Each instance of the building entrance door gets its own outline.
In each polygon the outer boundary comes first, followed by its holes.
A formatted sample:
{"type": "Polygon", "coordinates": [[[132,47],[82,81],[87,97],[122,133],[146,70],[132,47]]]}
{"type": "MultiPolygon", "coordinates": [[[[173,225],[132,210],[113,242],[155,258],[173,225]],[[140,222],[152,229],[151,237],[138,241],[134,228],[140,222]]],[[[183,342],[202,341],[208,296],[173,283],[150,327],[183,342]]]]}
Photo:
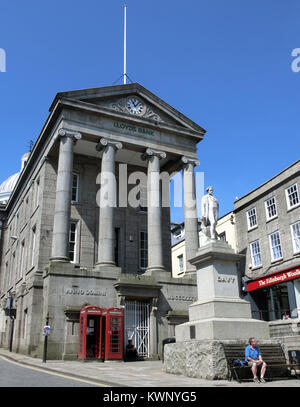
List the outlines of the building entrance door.
{"type": "Polygon", "coordinates": [[[126,300],[125,302],[124,323],[124,328],[125,332],[124,339],[124,346],[126,347],[129,339],[132,339],[133,343],[137,349],[138,355],[145,357],[149,357],[149,341],[150,301],[126,300]]]}

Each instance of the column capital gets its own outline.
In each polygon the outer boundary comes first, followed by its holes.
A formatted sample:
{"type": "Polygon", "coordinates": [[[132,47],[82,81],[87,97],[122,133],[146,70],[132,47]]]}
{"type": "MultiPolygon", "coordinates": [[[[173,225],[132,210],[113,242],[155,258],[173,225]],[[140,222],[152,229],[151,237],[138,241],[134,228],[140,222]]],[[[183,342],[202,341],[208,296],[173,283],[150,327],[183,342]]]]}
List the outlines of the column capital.
{"type": "Polygon", "coordinates": [[[96,150],[100,152],[101,151],[105,148],[105,147],[110,146],[114,147],[115,150],[119,150],[123,148],[123,144],[120,142],[109,139],[103,138],[101,138],[99,142],[96,146],[96,150]]]}
{"type": "Polygon", "coordinates": [[[199,159],[198,161],[196,158],[186,156],[182,156],[180,160],[181,167],[182,166],[184,166],[188,164],[192,164],[194,167],[200,165],[199,159]]]}
{"type": "Polygon", "coordinates": [[[141,157],[143,161],[147,160],[154,156],[159,157],[157,158],[162,159],[166,158],[166,153],[163,151],[150,148],[147,148],[145,152],[143,153],[141,157]]]}
{"type": "Polygon", "coordinates": [[[58,133],[57,138],[65,137],[69,137],[73,139],[74,143],[82,138],[81,133],[73,131],[74,130],[70,130],[62,128],[58,130],[58,133]]]}

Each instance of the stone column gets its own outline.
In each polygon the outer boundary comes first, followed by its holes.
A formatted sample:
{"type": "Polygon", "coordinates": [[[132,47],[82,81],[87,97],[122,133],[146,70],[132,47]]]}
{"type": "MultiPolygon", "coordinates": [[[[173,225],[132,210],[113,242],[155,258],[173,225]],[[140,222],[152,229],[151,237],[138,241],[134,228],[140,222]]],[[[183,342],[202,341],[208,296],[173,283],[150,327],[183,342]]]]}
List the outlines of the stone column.
{"type": "Polygon", "coordinates": [[[98,259],[97,266],[115,266],[115,240],[114,217],[114,209],[116,206],[117,188],[115,176],[115,152],[123,147],[122,143],[113,141],[109,139],[102,138],[96,147],[97,151],[102,151],[101,175],[100,200],[98,203],[100,208],[99,215],[99,226],[98,249],[98,259]]]}
{"type": "Polygon", "coordinates": [[[70,211],[72,187],[73,167],[73,155],[74,145],[77,140],[81,139],[81,134],[76,132],[63,129],[58,130],[58,137],[60,140],[59,156],[58,165],[55,208],[53,232],[52,252],[51,261],[69,261],[69,239],[70,217],[70,211]]]}
{"type": "Polygon", "coordinates": [[[190,264],[189,260],[195,257],[199,246],[198,221],[197,206],[195,188],[195,180],[194,167],[200,164],[198,160],[189,157],[183,156],[181,160],[183,167],[184,213],[185,237],[186,270],[187,273],[191,272],[196,270],[196,267],[190,264]]]}
{"type": "Polygon", "coordinates": [[[147,226],[148,234],[148,266],[147,271],[156,270],[164,271],[162,236],[162,218],[161,197],[160,174],[160,159],[167,157],[165,152],[164,152],[147,148],[146,152],[142,155],[142,159],[148,161],[147,190],[147,214],[148,228],[147,226]]]}

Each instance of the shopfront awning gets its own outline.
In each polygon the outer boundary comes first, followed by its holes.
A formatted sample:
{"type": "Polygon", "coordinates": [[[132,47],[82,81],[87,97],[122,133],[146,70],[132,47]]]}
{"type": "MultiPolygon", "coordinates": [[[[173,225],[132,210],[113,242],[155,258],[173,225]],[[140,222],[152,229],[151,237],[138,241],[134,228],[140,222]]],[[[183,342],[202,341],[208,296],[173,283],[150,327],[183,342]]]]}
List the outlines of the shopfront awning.
{"type": "Polygon", "coordinates": [[[278,272],[267,276],[265,277],[253,280],[247,282],[247,291],[249,292],[262,288],[277,284],[288,281],[294,279],[300,278],[300,265],[298,265],[298,266],[284,270],[278,272]]]}

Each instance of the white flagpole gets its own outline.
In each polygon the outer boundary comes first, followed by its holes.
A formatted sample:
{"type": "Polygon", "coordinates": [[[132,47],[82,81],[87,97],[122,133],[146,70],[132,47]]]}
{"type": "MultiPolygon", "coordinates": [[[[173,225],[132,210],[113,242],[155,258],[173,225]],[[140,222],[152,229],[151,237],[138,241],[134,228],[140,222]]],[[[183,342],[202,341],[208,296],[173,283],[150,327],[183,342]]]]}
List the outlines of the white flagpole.
{"type": "Polygon", "coordinates": [[[124,4],[124,76],[123,74],[124,80],[124,84],[126,84],[126,52],[126,20],[127,6],[128,5],[124,4]]]}

